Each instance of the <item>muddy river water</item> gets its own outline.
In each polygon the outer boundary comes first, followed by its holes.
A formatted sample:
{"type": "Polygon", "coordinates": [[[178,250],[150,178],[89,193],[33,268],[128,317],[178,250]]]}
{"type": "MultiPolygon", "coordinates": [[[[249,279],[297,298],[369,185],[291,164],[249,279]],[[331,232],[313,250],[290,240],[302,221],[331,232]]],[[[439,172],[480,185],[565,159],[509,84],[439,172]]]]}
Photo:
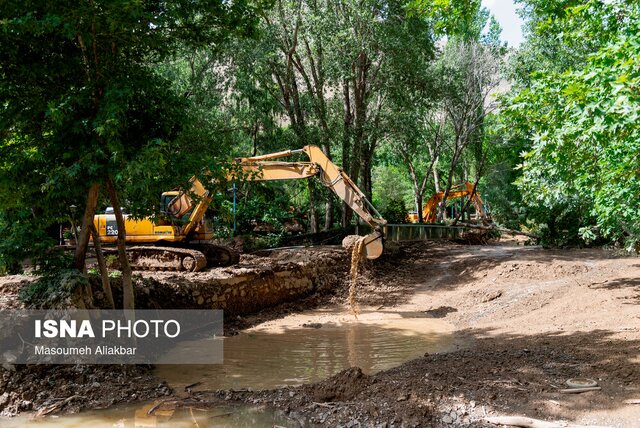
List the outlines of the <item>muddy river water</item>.
{"type": "Polygon", "coordinates": [[[449,327],[441,321],[408,314],[404,317],[373,317],[363,314],[357,321],[353,318],[344,322],[319,323],[316,317],[311,317],[301,326],[279,326],[254,329],[224,339],[224,363],[219,365],[157,365],[156,376],[166,380],[172,387],[180,387],[201,381],[200,389],[237,389],[241,388],[266,389],[307,383],[321,380],[349,367],[356,366],[368,374],[393,367],[424,354],[445,350],[452,345],[447,332],[449,327]]]}
{"type": "MultiPolygon", "coordinates": [[[[312,311],[307,313],[295,315],[242,332],[238,335],[224,338],[224,363],[216,365],[158,365],[155,370],[156,376],[167,381],[175,390],[182,390],[184,386],[200,382],[194,389],[267,389],[301,384],[321,380],[349,367],[356,366],[369,374],[393,367],[424,354],[447,351],[459,345],[451,338],[452,327],[438,319],[426,317],[424,313],[388,313],[376,311],[360,314],[357,319],[349,313],[341,312],[312,311]]],[[[163,427],[197,426],[216,426],[231,427],[250,426],[297,425],[282,416],[262,409],[221,407],[207,410],[179,410],[169,415],[146,416],[148,408],[154,403],[143,403],[136,406],[118,406],[105,410],[88,412],[31,422],[24,416],[11,419],[0,419],[0,426],[13,428],[22,426],[47,427],[163,427]]]]}

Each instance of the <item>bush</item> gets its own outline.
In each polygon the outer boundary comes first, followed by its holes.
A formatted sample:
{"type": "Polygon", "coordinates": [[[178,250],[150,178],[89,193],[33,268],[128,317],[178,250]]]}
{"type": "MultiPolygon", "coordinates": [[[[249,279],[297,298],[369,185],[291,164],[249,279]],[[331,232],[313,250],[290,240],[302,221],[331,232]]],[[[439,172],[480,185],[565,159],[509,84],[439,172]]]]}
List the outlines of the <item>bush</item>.
{"type": "Polygon", "coordinates": [[[51,308],[65,303],[78,287],[89,287],[88,278],[76,269],[65,269],[54,273],[42,276],[36,281],[28,285],[21,290],[18,298],[28,306],[43,308],[51,308]]]}
{"type": "Polygon", "coordinates": [[[384,218],[388,223],[393,224],[398,224],[407,223],[407,217],[408,211],[406,206],[404,200],[400,199],[392,199],[387,203],[386,207],[383,211],[382,214],[384,218]]]}

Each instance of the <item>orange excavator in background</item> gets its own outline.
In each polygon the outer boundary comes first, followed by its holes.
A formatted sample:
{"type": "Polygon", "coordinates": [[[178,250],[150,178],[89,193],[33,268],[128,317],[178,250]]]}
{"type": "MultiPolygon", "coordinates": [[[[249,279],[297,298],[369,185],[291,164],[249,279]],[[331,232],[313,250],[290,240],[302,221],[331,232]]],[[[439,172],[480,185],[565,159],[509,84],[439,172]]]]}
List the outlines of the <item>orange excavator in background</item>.
{"type": "MultiPolygon", "coordinates": [[[[471,197],[471,201],[478,215],[483,223],[487,225],[492,223],[490,214],[488,213],[480,196],[477,191],[474,192],[474,183],[466,182],[452,187],[447,196],[447,200],[465,197],[471,197]]],[[[437,210],[444,197],[444,191],[434,193],[424,205],[422,214],[423,222],[428,223],[435,223],[437,220],[437,210]]],[[[408,214],[409,220],[413,223],[418,223],[418,214],[414,212],[408,214]]]]}
{"type": "MultiPolygon", "coordinates": [[[[213,244],[214,232],[204,215],[212,200],[211,192],[194,176],[190,181],[191,189],[162,192],[160,203],[163,219],[157,222],[147,218],[136,220],[125,217],[126,243],[138,245],[127,247],[127,252],[133,269],[197,271],[214,266],[229,266],[239,262],[239,254],[231,248],[213,244]]],[[[383,227],[386,222],[351,179],[326,156],[318,146],[307,146],[298,150],[290,150],[259,156],[235,159],[234,165],[225,173],[227,180],[263,181],[317,178],[343,201],[367,224],[372,228],[373,232],[365,237],[361,249],[363,255],[370,259],[378,258],[383,252],[383,227]],[[288,162],[271,160],[290,156],[298,153],[307,155],[309,162],[288,162]]],[[[118,231],[114,213],[107,212],[94,216],[94,224],[102,243],[113,244],[117,241],[118,231]]]]}

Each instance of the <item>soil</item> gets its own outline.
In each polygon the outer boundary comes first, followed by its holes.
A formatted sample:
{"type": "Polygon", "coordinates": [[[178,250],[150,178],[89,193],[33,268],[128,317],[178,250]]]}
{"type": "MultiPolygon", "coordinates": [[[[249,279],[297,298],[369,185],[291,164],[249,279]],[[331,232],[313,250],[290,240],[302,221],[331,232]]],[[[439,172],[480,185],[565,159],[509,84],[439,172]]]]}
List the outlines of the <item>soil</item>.
{"type": "MultiPolygon", "coordinates": [[[[421,242],[392,246],[382,259],[367,264],[359,280],[358,301],[364,311],[423,312],[429,316],[442,319],[456,327],[455,335],[463,345],[451,352],[427,355],[386,371],[367,376],[357,368],[348,369],[320,383],[260,392],[244,391],[201,392],[194,395],[201,402],[235,401],[276,407],[292,417],[325,426],[493,426],[483,421],[486,416],[523,415],[538,419],[589,425],[631,427],[640,426],[640,406],[623,402],[640,398],[640,259],[600,249],[547,250],[537,247],[506,245],[474,246],[421,242]],[[568,378],[594,378],[602,389],[580,394],[561,394],[568,378]]],[[[259,328],[275,329],[302,322],[320,325],[348,312],[345,287],[327,307],[334,310],[306,312],[264,322],[259,328]]]]}
{"type": "Polygon", "coordinates": [[[70,365],[65,366],[55,365],[46,365],[30,366],[18,365],[9,370],[0,370],[0,416],[13,416],[24,411],[35,411],[36,418],[60,411],[75,413],[85,409],[102,409],[113,405],[143,400],[147,400],[170,395],[173,391],[163,382],[159,381],[152,376],[148,367],[144,366],[70,365]]]}
{"type": "MultiPolygon", "coordinates": [[[[32,411],[38,414],[51,414],[59,412],[77,412],[84,409],[97,409],[135,401],[148,401],[173,393],[172,389],[163,381],[153,377],[151,366],[101,365],[6,365],[0,368],[0,416],[12,416],[22,412],[32,411]]],[[[193,308],[192,288],[194,284],[206,284],[215,279],[298,269],[302,265],[320,264],[324,262],[343,264],[346,273],[346,256],[340,248],[326,246],[294,251],[285,250],[265,252],[269,256],[243,255],[238,265],[193,273],[163,272],[136,272],[136,303],[139,308],[193,308]]],[[[246,317],[235,317],[225,320],[225,335],[235,335],[239,330],[267,319],[272,319],[307,308],[330,303],[331,289],[319,287],[318,292],[302,299],[266,309],[257,314],[246,317]]],[[[40,298],[33,300],[29,308],[56,307],[106,307],[106,301],[101,289],[99,276],[93,276],[90,281],[93,287],[91,301],[87,302],[84,296],[76,294],[57,296],[54,302],[40,298]]],[[[25,303],[19,299],[19,292],[38,279],[34,275],[0,276],[0,310],[25,308],[25,303]]],[[[115,302],[120,302],[122,298],[120,279],[111,279],[115,302]]],[[[339,265],[334,272],[339,275],[339,265]]]]}
{"type": "MultiPolygon", "coordinates": [[[[382,258],[361,265],[356,297],[363,313],[421,313],[451,324],[457,347],[449,352],[429,354],[392,369],[368,375],[355,366],[319,383],[264,391],[226,391],[192,392],[189,398],[203,405],[224,401],[276,407],[294,419],[324,426],[489,426],[483,418],[498,415],[523,415],[548,421],[567,421],[578,424],[629,427],[640,426],[640,405],[624,404],[625,400],[640,399],[640,259],[600,249],[575,249],[553,250],[524,246],[521,239],[495,245],[463,245],[439,242],[389,243],[382,258]],[[594,378],[602,389],[580,394],[561,394],[567,379],[579,377],[594,378]]],[[[290,325],[320,327],[338,317],[352,317],[347,302],[349,284],[348,279],[332,293],[316,295],[295,303],[282,305],[242,318],[227,326],[227,333],[253,327],[278,330],[290,325]]],[[[141,379],[127,383],[115,370],[113,385],[121,385],[123,398],[164,395],[168,389],[157,380],[146,383],[147,371],[130,375],[141,379]]],[[[17,300],[10,296],[25,278],[0,278],[0,306],[15,307],[17,300]]],[[[66,383],[75,378],[74,391],[94,383],[73,373],[73,367],[63,367],[66,383]]],[[[0,404],[5,391],[24,393],[14,381],[10,389],[0,383],[0,404]]],[[[61,389],[46,393],[55,398],[70,396],[61,389]]],[[[34,401],[31,408],[43,407],[34,401]]]]}

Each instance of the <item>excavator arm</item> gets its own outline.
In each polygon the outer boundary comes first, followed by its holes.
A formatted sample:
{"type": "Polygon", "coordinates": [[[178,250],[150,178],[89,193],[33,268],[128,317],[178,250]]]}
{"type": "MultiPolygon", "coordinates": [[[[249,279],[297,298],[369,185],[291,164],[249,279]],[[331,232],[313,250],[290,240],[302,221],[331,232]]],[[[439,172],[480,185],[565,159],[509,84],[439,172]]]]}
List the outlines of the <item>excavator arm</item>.
{"type": "MultiPolygon", "coordinates": [[[[266,181],[304,179],[316,177],[343,201],[366,223],[375,231],[364,238],[363,253],[368,259],[374,259],[380,256],[383,250],[383,226],[387,223],[375,209],[363,193],[347,175],[325,155],[319,147],[310,145],[298,150],[289,150],[265,155],[236,159],[234,167],[230,169],[226,176],[228,180],[266,181]],[[309,158],[309,162],[289,162],[273,160],[290,156],[303,153],[309,158]]],[[[195,176],[191,181],[191,193],[199,196],[200,199],[191,212],[194,203],[186,192],[181,192],[169,205],[169,212],[179,218],[191,211],[189,221],[185,227],[184,234],[189,233],[202,219],[207,208],[211,201],[209,193],[195,176]]]]}
{"type": "MultiPolygon", "coordinates": [[[[489,222],[491,221],[487,213],[482,200],[478,192],[474,189],[474,185],[470,182],[466,182],[452,187],[447,196],[447,200],[468,196],[471,196],[471,200],[479,216],[482,218],[483,222],[489,222]]],[[[423,208],[423,220],[429,223],[435,223],[437,219],[437,208],[444,196],[444,192],[437,192],[432,195],[423,208]]]]}

